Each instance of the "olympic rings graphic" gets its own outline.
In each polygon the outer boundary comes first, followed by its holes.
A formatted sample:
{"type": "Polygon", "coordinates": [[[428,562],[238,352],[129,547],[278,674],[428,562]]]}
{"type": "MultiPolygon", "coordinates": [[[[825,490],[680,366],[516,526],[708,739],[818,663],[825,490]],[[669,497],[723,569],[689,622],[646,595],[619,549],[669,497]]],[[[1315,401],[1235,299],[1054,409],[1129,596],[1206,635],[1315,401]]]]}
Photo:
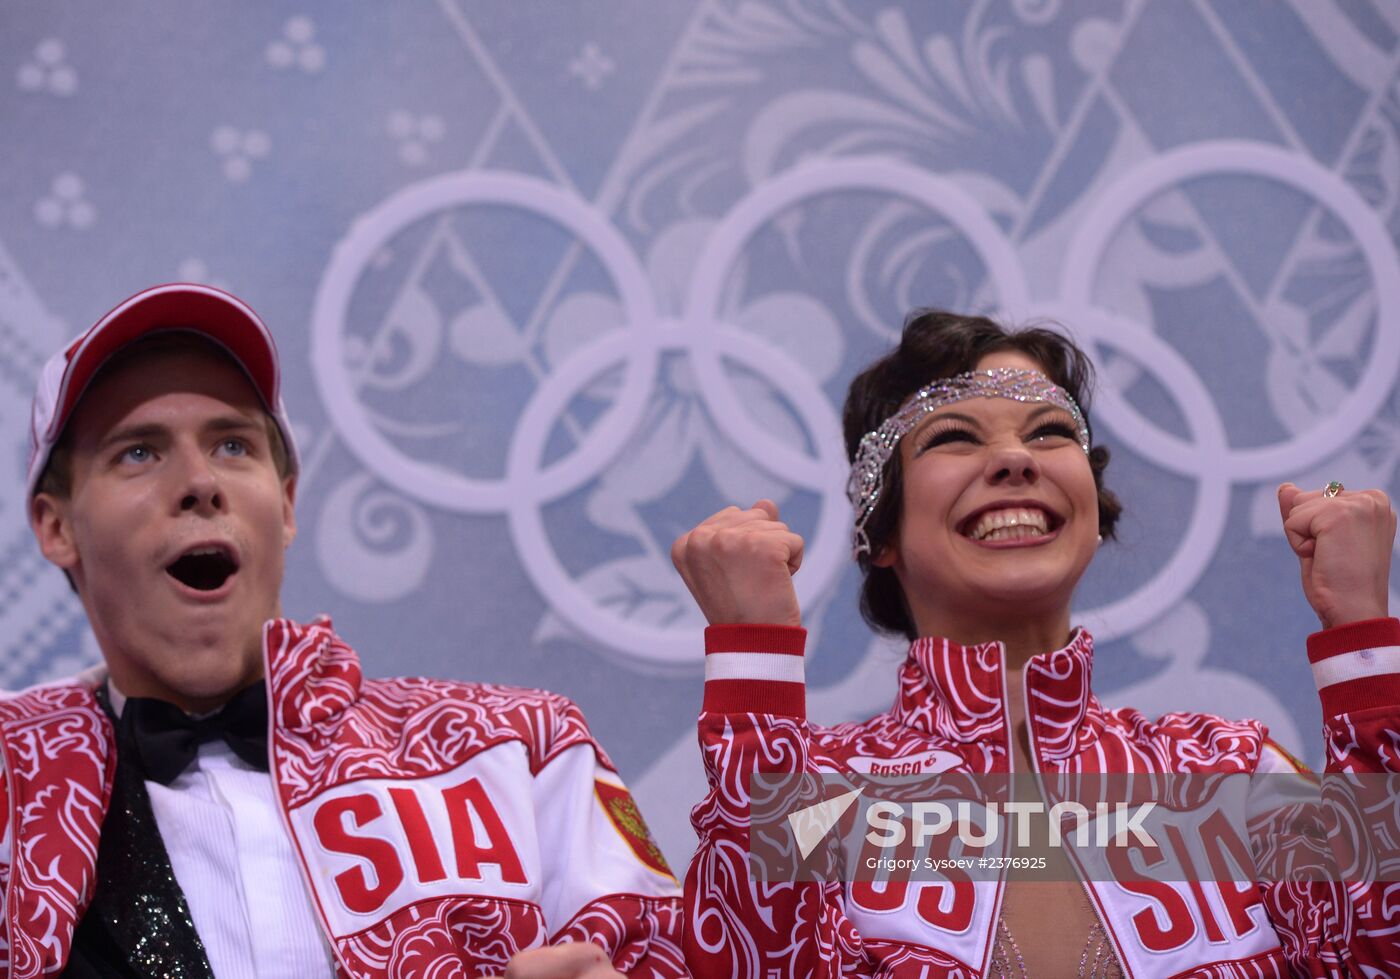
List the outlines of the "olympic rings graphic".
{"type": "MultiPolygon", "coordinates": [[[[617,286],[630,330],[652,325],[656,319],[651,290],[631,248],[613,226],[589,204],[541,179],[512,173],[477,171],[443,176],[403,189],[359,220],[336,250],[318,289],[312,320],[312,360],[315,378],[329,417],[347,445],[366,468],[405,494],[445,510],[474,513],[502,512],[518,489],[505,480],[473,479],[408,456],[391,442],[370,422],[347,370],[342,332],[358,277],[388,241],[412,223],[442,211],[472,204],[514,207],[549,218],[571,232],[595,252],[617,286]]],[[[623,388],[608,417],[594,425],[570,458],[554,464],[541,478],[553,479],[559,466],[567,477],[571,460],[611,454],[627,430],[624,420],[639,411],[648,391],[653,365],[636,358],[625,377],[623,388]]]]}
{"type": "MultiPolygon", "coordinates": [[[[522,562],[540,594],[548,596],[553,609],[603,647],[667,671],[693,672],[703,660],[699,629],[691,625],[670,629],[634,622],[615,615],[592,600],[567,573],[548,540],[540,506],[574,487],[529,477],[545,448],[545,440],[558,411],[586,384],[618,362],[635,355],[638,338],[617,333],[578,351],[558,369],[551,382],[525,409],[510,450],[510,471],[522,487],[533,482],[534,492],[513,497],[507,513],[518,553],[529,556],[522,562]]],[[[694,351],[703,345],[716,356],[741,357],[747,364],[764,363],[767,375],[814,428],[810,435],[822,454],[793,471],[790,462],[769,459],[765,462],[781,479],[815,490],[822,498],[818,527],[804,559],[804,573],[794,580],[799,602],[810,603],[829,587],[844,565],[850,511],[843,492],[844,456],[838,458],[841,437],[828,402],[808,375],[779,350],[732,327],[718,325],[703,336],[675,327],[648,333],[641,342],[651,345],[654,353],[663,350],[694,351]]],[[[597,459],[601,466],[612,460],[597,459]]]]}
{"type": "Polygon", "coordinates": [[[679,319],[661,320],[646,275],[627,240],[591,205],[543,180],[512,173],[473,171],[435,178],[395,194],[360,220],[336,250],[318,291],[313,320],[313,361],[319,391],[337,431],[366,468],[409,497],[449,511],[504,514],[524,569],[555,612],[594,641],[642,669],[667,672],[700,668],[698,628],[637,623],[593,600],[567,571],[546,531],[542,507],[586,486],[626,451],[652,399],[663,355],[687,357],[710,418],[726,438],[779,480],[815,494],[822,503],[796,589],[804,606],[829,592],[845,567],[849,512],[840,490],[846,467],[834,407],[812,378],[782,351],[722,320],[721,295],[750,238],[787,209],[824,194],[880,193],[936,214],[962,236],[982,263],[999,309],[1011,319],[1030,314],[1063,320],[1097,348],[1112,347],[1150,372],[1170,392],[1187,423],[1187,438],[1159,429],[1109,385],[1100,392],[1099,415],[1111,431],[1146,459],[1196,481],[1195,507],[1175,553],[1158,573],[1128,594],[1082,614],[1103,641],[1138,630],[1187,596],[1210,564],[1223,533],[1232,485],[1271,478],[1321,460],[1353,437],[1381,406],[1400,368],[1400,262],[1381,222],[1354,190],[1331,171],[1300,155],[1260,143],[1214,142],[1172,150],[1124,174],[1082,215],[1067,254],[1058,300],[1032,302],[1017,250],[985,210],[953,181],[884,157],[807,161],[755,187],[720,219],[698,255],[679,319]],[[1343,404],[1316,425],[1276,445],[1232,449],[1215,401],[1185,357],[1148,327],[1094,305],[1094,279],[1115,231],[1154,195],[1192,179],[1223,173],[1276,180],[1310,195],[1347,228],[1363,254],[1375,292],[1380,328],[1362,376],[1343,404]],[[558,223],[596,256],[616,287],[626,326],[601,336],[553,368],[532,393],[512,430],[501,479],[472,478],[406,455],[375,428],[346,366],[342,336],[355,285],[381,247],[409,226],[442,211],[470,205],[514,207],[558,223]],[[777,438],[747,413],[730,380],[728,361],[764,376],[799,416],[813,450],[777,438]],[[546,445],[559,417],[590,383],[620,366],[623,380],[616,398],[567,455],[544,465],[546,445]]]}
{"type": "MultiPolygon", "coordinates": [[[[1281,182],[1319,200],[1349,230],[1364,255],[1376,296],[1379,325],[1374,349],[1351,394],[1327,418],[1299,435],[1273,446],[1230,450],[1211,460],[1237,481],[1255,481],[1279,477],[1325,459],[1351,440],[1374,415],[1390,392],[1400,366],[1400,259],[1382,223],[1358,193],[1334,173],[1307,157],[1269,145],[1238,141],[1220,141],[1178,148],[1135,168],[1099,196],[1082,223],[1067,254],[1061,293],[1067,302],[1083,307],[1092,305],[1093,277],[1114,233],[1134,210],[1159,192],[1198,177],[1231,174],[1250,175],[1281,182]]],[[[1131,427],[1135,444],[1175,472],[1199,476],[1200,456],[1196,448],[1154,427],[1124,403],[1122,423],[1131,427]]]]}

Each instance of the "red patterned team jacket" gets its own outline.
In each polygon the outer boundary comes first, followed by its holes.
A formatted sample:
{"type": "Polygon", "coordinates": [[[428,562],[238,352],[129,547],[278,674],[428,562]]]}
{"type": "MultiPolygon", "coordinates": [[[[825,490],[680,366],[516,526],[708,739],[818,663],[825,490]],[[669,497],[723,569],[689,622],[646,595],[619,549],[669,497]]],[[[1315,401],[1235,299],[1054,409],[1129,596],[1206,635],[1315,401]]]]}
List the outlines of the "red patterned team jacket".
{"type": "MultiPolygon", "coordinates": [[[[1002,650],[996,642],[967,648],[935,638],[914,641],[900,673],[900,692],[892,709],[867,721],[822,728],[806,722],[802,665],[805,630],[784,627],[721,626],[708,629],[705,699],[698,727],[711,792],[692,813],[700,844],[685,881],[686,954],[697,977],[908,977],[916,979],[976,979],[987,974],[1005,880],[969,880],[785,883],[753,880],[749,868],[750,776],[756,772],[867,773],[1003,773],[1011,770],[1002,650]]],[[[1400,977],[1400,883],[1261,883],[1221,880],[1126,886],[1106,875],[1084,874],[1084,887],[1128,976],[1156,979],[1307,976],[1400,977]]],[[[1267,739],[1263,725],[1194,713],[1172,714],[1153,720],[1132,709],[1105,710],[1091,691],[1092,638],[1079,630],[1066,648],[1034,658],[1024,671],[1031,755],[1041,779],[1079,773],[1297,773],[1289,756],[1267,739]]],[[[1310,636],[1308,650],[1322,698],[1329,772],[1400,772],[1400,621],[1385,618],[1342,627],[1310,636]]],[[[1245,787],[1299,781],[1244,778],[1245,787]]]]}
{"type": "MultiPolygon", "coordinates": [[[[270,765],[286,825],[340,973],[347,977],[409,977],[496,974],[517,950],[565,940],[589,940],[602,946],[622,973],[645,977],[682,976],[679,889],[612,765],[591,737],[581,712],[564,697],[533,690],[422,679],[365,680],[354,651],[335,635],[327,619],[307,626],[276,619],[265,627],[264,646],[271,714],[270,765]]],[[[72,682],[38,687],[0,701],[0,743],[5,777],[0,787],[0,890],[4,900],[4,931],[0,935],[0,974],[19,979],[56,974],[66,960],[74,928],[92,894],[99,832],[115,767],[111,727],[87,686],[72,682]]]]}

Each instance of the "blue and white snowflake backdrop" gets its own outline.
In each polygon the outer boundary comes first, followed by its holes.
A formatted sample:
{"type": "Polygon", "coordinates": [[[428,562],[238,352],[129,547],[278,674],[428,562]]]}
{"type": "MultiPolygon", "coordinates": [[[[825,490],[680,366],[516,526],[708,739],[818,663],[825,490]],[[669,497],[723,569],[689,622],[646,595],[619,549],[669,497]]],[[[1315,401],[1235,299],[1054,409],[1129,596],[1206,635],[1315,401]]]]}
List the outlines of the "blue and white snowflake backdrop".
{"type": "Polygon", "coordinates": [[[1101,372],[1097,430],[1115,454],[1108,481],[1127,502],[1120,541],[1104,547],[1081,591],[1077,617],[1099,637],[1098,686],[1108,702],[1261,717],[1286,746],[1317,760],[1320,718],[1302,644],[1314,624],[1280,529],[1273,489],[1280,480],[1397,488],[1400,339],[1400,7],[1389,0],[611,0],[607,3],[315,0],[265,4],[11,0],[0,14],[0,498],[0,687],[70,674],[98,656],[75,597],[38,555],[23,519],[22,464],[29,395],[41,360],[121,298],[152,283],[191,278],[244,296],[276,331],[305,467],[285,598],[294,617],[330,612],[374,674],[418,673],[547,687],[578,699],[679,866],[693,845],[686,814],[703,789],[692,727],[701,688],[701,621],[667,559],[672,538],[723,504],[772,497],[809,544],[798,584],[810,630],[811,713],[828,723],[887,707],[901,650],[868,634],[856,612],[837,414],[850,376],[890,345],[905,310],[919,304],[1059,320],[1093,351],[1101,372]]]}

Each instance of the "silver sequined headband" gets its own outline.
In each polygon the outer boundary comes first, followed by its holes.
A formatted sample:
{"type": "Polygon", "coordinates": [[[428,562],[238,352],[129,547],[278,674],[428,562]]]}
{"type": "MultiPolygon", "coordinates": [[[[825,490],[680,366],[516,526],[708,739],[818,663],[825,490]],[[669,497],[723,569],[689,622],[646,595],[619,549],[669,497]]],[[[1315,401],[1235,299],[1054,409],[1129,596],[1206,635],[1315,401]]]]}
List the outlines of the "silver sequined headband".
{"type": "Polygon", "coordinates": [[[855,509],[854,554],[870,553],[871,546],[864,529],[879,500],[887,464],[902,438],[917,426],[926,415],[943,406],[971,398],[1000,397],[1027,403],[1046,403],[1065,409],[1076,421],[1079,444],[1087,455],[1090,450],[1089,432],[1083,413],[1070,395],[1040,371],[1012,368],[994,368],[986,371],[972,371],[936,380],[916,392],[906,404],[874,430],[863,436],[858,446],[847,485],[847,495],[855,509]]]}

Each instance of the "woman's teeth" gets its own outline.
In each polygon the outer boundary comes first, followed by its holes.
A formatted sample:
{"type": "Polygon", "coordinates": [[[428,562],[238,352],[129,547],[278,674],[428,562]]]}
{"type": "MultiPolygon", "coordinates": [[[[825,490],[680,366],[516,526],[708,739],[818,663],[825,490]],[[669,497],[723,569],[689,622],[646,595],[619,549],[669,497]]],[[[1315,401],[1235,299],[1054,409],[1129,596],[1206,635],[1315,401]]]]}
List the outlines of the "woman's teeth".
{"type": "Polygon", "coordinates": [[[980,538],[980,540],[993,541],[1028,538],[1036,538],[1044,536],[1045,532],[1032,527],[1020,526],[999,528],[980,538]]]}
{"type": "Polygon", "coordinates": [[[990,541],[1029,538],[1044,536],[1048,531],[1047,515],[1041,510],[1018,508],[985,512],[967,535],[975,540],[986,540],[990,541]]]}

